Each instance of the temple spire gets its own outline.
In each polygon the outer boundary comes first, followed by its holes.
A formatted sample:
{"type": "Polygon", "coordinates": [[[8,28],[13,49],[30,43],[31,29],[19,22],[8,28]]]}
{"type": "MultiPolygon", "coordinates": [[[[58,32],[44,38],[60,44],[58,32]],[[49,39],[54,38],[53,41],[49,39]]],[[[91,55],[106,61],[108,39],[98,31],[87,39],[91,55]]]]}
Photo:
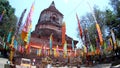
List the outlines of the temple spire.
{"type": "Polygon", "coordinates": [[[55,6],[55,4],[53,0],[50,6],[55,6]]]}

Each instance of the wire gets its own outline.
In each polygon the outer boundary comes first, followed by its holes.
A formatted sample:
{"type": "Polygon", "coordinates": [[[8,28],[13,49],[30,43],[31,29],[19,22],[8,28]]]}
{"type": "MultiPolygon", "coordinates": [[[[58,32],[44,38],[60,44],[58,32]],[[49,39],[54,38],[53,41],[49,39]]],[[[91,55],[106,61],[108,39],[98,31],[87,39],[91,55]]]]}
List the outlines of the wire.
{"type": "Polygon", "coordinates": [[[82,3],[86,0],[81,0],[77,6],[66,16],[65,20],[70,18],[72,14],[81,4],[82,3]]]}

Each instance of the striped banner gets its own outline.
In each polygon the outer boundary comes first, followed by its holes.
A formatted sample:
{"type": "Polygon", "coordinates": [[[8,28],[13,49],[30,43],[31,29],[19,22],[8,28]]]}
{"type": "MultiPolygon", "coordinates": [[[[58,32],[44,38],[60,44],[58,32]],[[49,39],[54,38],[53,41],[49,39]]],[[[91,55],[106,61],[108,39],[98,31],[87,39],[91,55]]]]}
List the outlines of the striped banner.
{"type": "Polygon", "coordinates": [[[102,35],[100,27],[98,23],[96,23],[96,27],[99,40],[101,47],[103,44],[103,42],[102,35]]]}
{"type": "Polygon", "coordinates": [[[117,47],[116,42],[115,35],[112,29],[111,28],[111,33],[114,46],[114,49],[118,48],[117,47]]]}

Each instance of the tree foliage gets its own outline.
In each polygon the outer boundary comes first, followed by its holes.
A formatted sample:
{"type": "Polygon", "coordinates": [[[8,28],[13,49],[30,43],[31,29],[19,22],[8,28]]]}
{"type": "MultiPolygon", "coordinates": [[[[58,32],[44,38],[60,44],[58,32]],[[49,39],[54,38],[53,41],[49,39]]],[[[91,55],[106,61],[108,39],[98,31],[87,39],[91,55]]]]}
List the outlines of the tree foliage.
{"type": "Polygon", "coordinates": [[[110,4],[113,8],[114,9],[113,13],[115,13],[115,17],[117,17],[115,19],[111,21],[110,25],[109,25],[112,30],[113,28],[116,36],[118,36],[116,37],[120,39],[120,0],[110,0],[110,4]]]}
{"type": "MultiPolygon", "coordinates": [[[[86,23],[87,26],[86,26],[88,30],[88,35],[89,33],[90,40],[92,44],[95,44],[95,36],[97,36],[95,24],[95,21],[92,15],[92,13],[88,13],[84,16],[82,16],[82,20],[86,20],[84,22],[84,23],[86,23]]],[[[97,22],[100,26],[100,28],[103,28],[104,26],[106,24],[105,19],[106,21],[105,16],[106,18],[105,12],[100,10],[96,5],[94,8],[94,11],[97,22]]],[[[83,28],[85,28],[85,25],[85,24],[81,24],[84,25],[83,28]]],[[[104,28],[102,31],[103,34],[104,28]]],[[[83,23],[83,22],[83,21],[80,22],[83,23]]]]}
{"type": "Polygon", "coordinates": [[[11,28],[12,29],[13,29],[14,32],[16,27],[17,18],[14,13],[15,13],[15,9],[13,8],[12,7],[9,3],[9,1],[7,0],[0,0],[0,16],[4,10],[5,12],[0,23],[0,36],[5,36],[3,35],[7,36],[11,28]]]}
{"type": "Polygon", "coordinates": [[[113,8],[115,13],[117,17],[120,17],[120,0],[110,0],[110,3],[113,8]]]}
{"type": "MultiPolygon", "coordinates": [[[[103,39],[106,39],[107,36],[105,34],[107,33],[105,31],[107,30],[108,33],[110,33],[110,29],[114,29],[114,30],[116,37],[120,39],[120,0],[110,0],[110,5],[113,7],[114,11],[111,11],[111,10],[107,8],[107,10],[106,8],[104,12],[102,9],[102,11],[98,8],[100,7],[94,6],[94,11],[97,22],[100,26],[103,36],[103,39]]],[[[93,36],[97,36],[95,25],[95,23],[94,19],[92,15],[92,13],[87,13],[87,14],[81,17],[81,21],[82,19],[81,23],[84,30],[85,26],[84,22],[85,23],[87,24],[87,26],[88,30],[91,42],[93,43],[91,44],[95,44],[94,40],[95,42],[95,37],[93,36]]]]}

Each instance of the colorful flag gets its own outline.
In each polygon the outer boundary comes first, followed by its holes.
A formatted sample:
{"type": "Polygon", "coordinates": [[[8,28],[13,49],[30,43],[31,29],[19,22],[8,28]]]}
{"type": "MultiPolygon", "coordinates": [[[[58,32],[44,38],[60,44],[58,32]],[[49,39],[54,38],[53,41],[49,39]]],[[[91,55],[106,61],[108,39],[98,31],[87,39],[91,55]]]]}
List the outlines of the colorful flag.
{"type": "Polygon", "coordinates": [[[39,57],[41,54],[42,49],[39,49],[39,57]]]}
{"type": "Polygon", "coordinates": [[[28,36],[27,39],[28,37],[27,41],[28,39],[27,44],[29,44],[31,36],[31,30],[32,26],[31,25],[30,30],[28,33],[28,36]]]}
{"type": "Polygon", "coordinates": [[[80,21],[77,14],[76,13],[77,22],[78,20],[78,25],[80,36],[82,39],[82,28],[80,24],[80,21]]]}
{"type": "Polygon", "coordinates": [[[21,45],[18,46],[18,51],[21,52],[22,52],[21,45]]]}
{"type": "Polygon", "coordinates": [[[0,22],[1,22],[4,14],[6,10],[4,10],[1,15],[0,18],[0,22]]]}
{"type": "Polygon", "coordinates": [[[77,52],[75,48],[74,53],[75,51],[74,56],[76,57],[77,56],[77,52]]]}
{"type": "Polygon", "coordinates": [[[27,54],[30,54],[31,50],[31,46],[29,45],[28,44],[27,50],[27,54]]]}
{"type": "Polygon", "coordinates": [[[11,38],[12,33],[11,29],[10,31],[7,38],[7,42],[9,43],[11,38]]]}
{"type": "Polygon", "coordinates": [[[87,31],[89,30],[86,28],[85,27],[84,34],[84,43],[88,54],[89,49],[88,36],[87,32],[88,33],[87,31]]]}
{"type": "Polygon", "coordinates": [[[21,46],[21,52],[23,53],[25,50],[24,46],[21,46]]]}
{"type": "Polygon", "coordinates": [[[95,50],[96,54],[100,54],[100,46],[98,45],[100,45],[99,41],[97,37],[95,37],[96,45],[96,52],[95,50]]]}
{"type": "Polygon", "coordinates": [[[32,5],[29,13],[26,20],[26,24],[25,22],[22,30],[21,36],[23,40],[23,41],[28,42],[29,31],[31,30],[32,23],[31,22],[31,18],[33,13],[34,7],[34,1],[32,5]]]}
{"type": "Polygon", "coordinates": [[[5,49],[6,48],[5,37],[5,35],[2,39],[3,43],[3,48],[5,49]]]}
{"type": "Polygon", "coordinates": [[[19,45],[18,47],[18,51],[21,53],[25,52],[24,51],[24,50],[23,46],[19,45]]]}
{"type": "Polygon", "coordinates": [[[14,47],[17,51],[18,43],[15,39],[14,41],[14,47]]]}
{"type": "Polygon", "coordinates": [[[98,23],[96,23],[96,27],[99,40],[101,47],[103,44],[103,42],[101,30],[98,23]]]}
{"type": "Polygon", "coordinates": [[[27,35],[26,38],[27,43],[26,41],[25,44],[25,49],[27,54],[31,53],[30,52],[30,45],[29,45],[31,34],[31,27],[30,30],[27,35]]]}
{"type": "Polygon", "coordinates": [[[83,52],[86,53],[87,53],[87,48],[84,44],[83,46],[83,52]]]}
{"type": "Polygon", "coordinates": [[[17,26],[16,31],[16,35],[18,35],[22,22],[24,15],[26,11],[26,9],[24,9],[24,11],[22,13],[17,26]]]}
{"type": "Polygon", "coordinates": [[[93,45],[91,43],[90,48],[91,52],[95,51],[94,50],[93,45]]]}
{"type": "Polygon", "coordinates": [[[43,57],[44,53],[44,46],[42,46],[41,49],[41,54],[43,57]]]}
{"type": "Polygon", "coordinates": [[[11,65],[13,60],[14,55],[14,51],[10,50],[10,54],[9,58],[11,65]]]}
{"type": "Polygon", "coordinates": [[[48,48],[48,53],[47,53],[49,57],[50,54],[50,50],[48,48]]]}
{"type": "Polygon", "coordinates": [[[36,50],[37,56],[39,55],[39,49],[36,50]]]}
{"type": "Polygon", "coordinates": [[[62,24],[62,45],[64,45],[66,36],[65,37],[66,30],[66,26],[64,21],[62,24]]]}
{"type": "Polygon", "coordinates": [[[109,42],[110,42],[109,48],[112,50],[113,49],[113,45],[112,38],[109,38],[109,42]]]}
{"type": "Polygon", "coordinates": [[[96,47],[99,48],[99,42],[97,37],[95,36],[96,47]]]}
{"type": "Polygon", "coordinates": [[[50,46],[50,56],[52,53],[52,45],[53,37],[53,33],[52,35],[51,33],[49,42],[50,46]]]}
{"type": "Polygon", "coordinates": [[[116,42],[115,35],[112,29],[111,28],[111,33],[114,46],[114,49],[118,48],[117,47],[116,42]]]}
{"type": "Polygon", "coordinates": [[[96,48],[96,54],[100,54],[100,48],[96,48]]]}
{"type": "Polygon", "coordinates": [[[12,36],[12,40],[10,46],[11,47],[13,48],[14,46],[14,42],[15,36],[12,36]]]}
{"type": "MultiPolygon", "coordinates": [[[[14,51],[12,50],[10,50],[10,54],[9,58],[12,64],[12,60],[14,56],[14,51]]],[[[14,41],[15,36],[12,36],[12,40],[10,46],[11,49],[13,49],[14,41]]]]}
{"type": "Polygon", "coordinates": [[[54,57],[57,57],[56,48],[54,48],[54,57]]]}
{"type": "Polygon", "coordinates": [[[46,50],[44,49],[46,49],[44,44],[43,49],[43,55],[46,55],[46,50]]]}
{"type": "Polygon", "coordinates": [[[66,58],[67,56],[67,42],[65,41],[63,50],[65,51],[63,51],[64,53],[63,57],[66,58]]]}
{"type": "Polygon", "coordinates": [[[72,50],[74,50],[74,40],[72,40],[72,50]]]}
{"type": "Polygon", "coordinates": [[[106,42],[104,42],[104,48],[106,51],[107,46],[106,42]]]}
{"type": "Polygon", "coordinates": [[[59,48],[57,44],[56,49],[56,55],[58,58],[59,54],[59,49],[58,51],[59,48]]]}

